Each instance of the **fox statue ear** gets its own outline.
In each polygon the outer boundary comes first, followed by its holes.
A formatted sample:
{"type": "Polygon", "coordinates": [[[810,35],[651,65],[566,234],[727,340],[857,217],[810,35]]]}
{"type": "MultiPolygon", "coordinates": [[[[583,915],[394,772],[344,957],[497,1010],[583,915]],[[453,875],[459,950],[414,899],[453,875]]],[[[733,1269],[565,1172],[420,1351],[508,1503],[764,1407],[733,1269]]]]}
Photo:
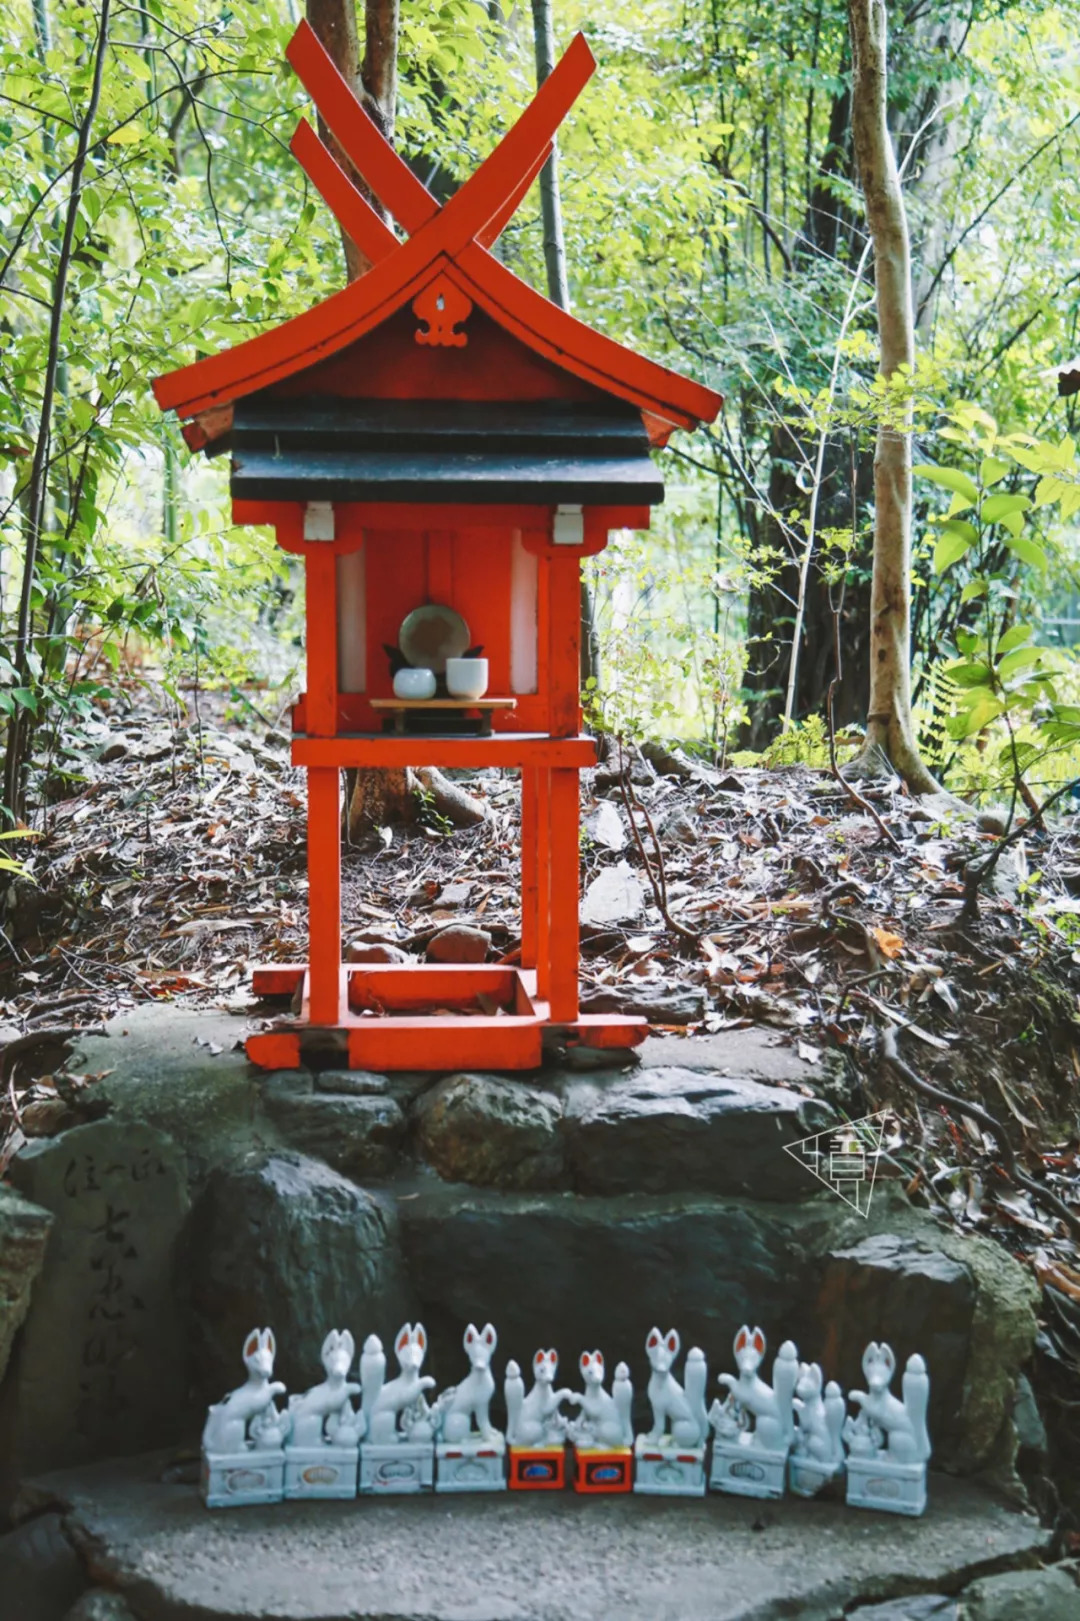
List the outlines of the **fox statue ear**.
{"type": "Polygon", "coordinates": [[[760,1329],[756,1328],[753,1330],[752,1342],[754,1350],[760,1355],[764,1353],[765,1349],[765,1339],[763,1334],[760,1329]]]}
{"type": "Polygon", "coordinates": [[[422,1352],[426,1352],[426,1333],[422,1324],[417,1324],[415,1331],[415,1341],[422,1352]]]}
{"type": "Polygon", "coordinates": [[[547,1354],[552,1364],[553,1368],[557,1368],[558,1364],[558,1354],[556,1348],[550,1348],[547,1354]]]}
{"type": "Polygon", "coordinates": [[[351,1361],[355,1353],[355,1342],[350,1330],[345,1330],[339,1336],[339,1342],[342,1347],[348,1354],[351,1361]]]}
{"type": "Polygon", "coordinates": [[[252,1356],[260,1349],[260,1336],[257,1329],[251,1332],[244,1346],[243,1354],[245,1358],[252,1356]]]}
{"type": "Polygon", "coordinates": [[[646,1349],[654,1349],[658,1344],[660,1339],[660,1335],[658,1330],[654,1328],[650,1332],[646,1344],[646,1349]]]}
{"type": "Polygon", "coordinates": [[[472,1346],[479,1337],[478,1331],[475,1325],[471,1324],[467,1327],[464,1337],[464,1343],[467,1348],[472,1346]]]}
{"type": "Polygon", "coordinates": [[[405,1324],[400,1332],[396,1344],[396,1350],[400,1352],[406,1347],[409,1342],[410,1336],[410,1325],[405,1324]]]}
{"type": "Polygon", "coordinates": [[[263,1331],[261,1342],[273,1357],[276,1353],[276,1345],[272,1329],[268,1328],[263,1331]]]}
{"type": "Polygon", "coordinates": [[[539,1350],[535,1353],[534,1360],[534,1366],[537,1367],[541,1366],[545,1360],[545,1353],[543,1350],[539,1350]]]}
{"type": "Polygon", "coordinates": [[[496,1332],[492,1324],[487,1323],[482,1332],[483,1341],[487,1346],[494,1348],[497,1342],[497,1337],[496,1332]]]}
{"type": "Polygon", "coordinates": [[[749,1329],[744,1325],[739,1331],[735,1341],[734,1348],[737,1353],[743,1350],[749,1341],[749,1329]]]}
{"type": "Polygon", "coordinates": [[[582,1352],[580,1359],[580,1366],[583,1370],[587,1369],[590,1363],[590,1357],[588,1352],[582,1352]]]}
{"type": "Polygon", "coordinates": [[[666,1340],[667,1349],[674,1355],[678,1352],[680,1345],[679,1337],[677,1331],[671,1330],[668,1334],[666,1340]]]}

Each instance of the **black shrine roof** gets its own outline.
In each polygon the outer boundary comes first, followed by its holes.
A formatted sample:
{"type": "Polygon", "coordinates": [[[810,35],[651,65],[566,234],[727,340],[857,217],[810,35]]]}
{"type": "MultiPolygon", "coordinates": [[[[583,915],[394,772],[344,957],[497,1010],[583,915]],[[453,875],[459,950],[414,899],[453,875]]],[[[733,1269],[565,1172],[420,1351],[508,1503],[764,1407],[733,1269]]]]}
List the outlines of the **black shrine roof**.
{"type": "Polygon", "coordinates": [[[259,396],[237,402],[229,443],[232,450],[232,498],[299,501],[489,502],[556,504],[653,505],[663,500],[663,482],[651,457],[640,411],[617,400],[512,402],[363,400],[318,396],[259,396]]]}

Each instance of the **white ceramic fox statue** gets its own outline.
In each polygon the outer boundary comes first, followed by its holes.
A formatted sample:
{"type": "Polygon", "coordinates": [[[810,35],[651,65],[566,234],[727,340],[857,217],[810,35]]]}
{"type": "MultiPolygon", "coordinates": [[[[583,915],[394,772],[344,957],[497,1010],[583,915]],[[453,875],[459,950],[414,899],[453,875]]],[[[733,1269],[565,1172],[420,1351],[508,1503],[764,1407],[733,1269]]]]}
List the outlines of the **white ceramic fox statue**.
{"type": "Polygon", "coordinates": [[[709,1417],[718,1438],[727,1439],[750,1429],[752,1419],[755,1442],[769,1451],[781,1451],[789,1446],[793,1438],[793,1402],[799,1367],[796,1348],[791,1340],[783,1342],[773,1365],[773,1386],[768,1385],[757,1374],[766,1349],[765,1335],[758,1327],[751,1329],[744,1325],[739,1331],[734,1342],[734,1353],[739,1375],[718,1374],[719,1382],[727,1387],[729,1394],[725,1403],[714,1402],[709,1417]]]}
{"type": "Polygon", "coordinates": [[[440,1394],[435,1409],[435,1423],[441,1441],[451,1444],[464,1443],[475,1431],[482,1440],[495,1441],[499,1435],[490,1422],[489,1409],[496,1385],[489,1365],[498,1341],[494,1327],[489,1323],[480,1331],[471,1323],[464,1333],[463,1344],[470,1363],[470,1371],[460,1384],[448,1388],[440,1394]]]}
{"type": "Polygon", "coordinates": [[[372,1333],[365,1342],[360,1364],[363,1410],[368,1441],[375,1445],[393,1444],[397,1442],[431,1442],[433,1434],[432,1415],[424,1393],[436,1386],[434,1378],[419,1374],[428,1348],[424,1325],[405,1323],[395,1339],[395,1352],[401,1372],[395,1379],[385,1383],[386,1360],[381,1341],[372,1333]]]}
{"type": "Polygon", "coordinates": [[[850,1390],[849,1397],[860,1409],[858,1416],[847,1420],[843,1434],[853,1457],[868,1456],[883,1451],[897,1463],[926,1463],[932,1454],[926,1423],[929,1389],[929,1379],[924,1359],[918,1353],[909,1357],[902,1380],[903,1400],[896,1398],[889,1389],[896,1367],[895,1357],[890,1345],[871,1342],[864,1353],[862,1367],[869,1391],[850,1390]]]}
{"type": "Polygon", "coordinates": [[[692,1448],[701,1445],[707,1437],[708,1421],[705,1403],[707,1372],[704,1353],[696,1347],[688,1351],[684,1374],[685,1388],[678,1383],[671,1370],[680,1350],[680,1337],[673,1328],[665,1334],[654,1327],[646,1338],[646,1351],[651,1369],[647,1390],[653,1417],[653,1429],[644,1439],[650,1444],[662,1444],[670,1433],[670,1441],[678,1446],[692,1448]]]}
{"type": "Polygon", "coordinates": [[[833,1380],[824,1385],[822,1368],[817,1363],[801,1363],[799,1369],[793,1402],[797,1424],[794,1441],[794,1451],[799,1457],[810,1459],[828,1469],[834,1469],[843,1462],[842,1435],[846,1408],[839,1385],[833,1380]]]}
{"type": "Polygon", "coordinates": [[[279,1448],[291,1428],[288,1415],[277,1410],[274,1404],[276,1396],[285,1393],[285,1383],[271,1380],[276,1352],[276,1346],[272,1329],[252,1329],[244,1343],[243,1358],[249,1374],[245,1384],[230,1393],[221,1402],[210,1406],[202,1437],[202,1450],[209,1455],[237,1454],[250,1446],[260,1451],[279,1448]]]}
{"type": "Polygon", "coordinates": [[[361,1393],[361,1384],[346,1381],[355,1353],[355,1342],[350,1331],[331,1330],[324,1340],[320,1354],[327,1379],[302,1394],[295,1394],[289,1398],[289,1413],[292,1420],[291,1444],[296,1447],[311,1447],[326,1443],[353,1447],[362,1439],[365,1423],[363,1415],[352,1408],[351,1397],[361,1393]]]}
{"type": "Polygon", "coordinates": [[[571,1393],[571,1398],[580,1408],[579,1416],[568,1425],[568,1438],[580,1447],[631,1447],[633,1440],[631,1421],[632,1390],[627,1363],[617,1363],[611,1394],[604,1390],[605,1366],[602,1352],[582,1352],[579,1363],[585,1388],[583,1393],[571,1393]]]}
{"type": "Polygon", "coordinates": [[[575,1399],[574,1393],[566,1389],[555,1390],[555,1381],[558,1365],[557,1350],[540,1350],[535,1353],[532,1364],[534,1381],[532,1388],[526,1395],[520,1366],[512,1359],[507,1364],[504,1385],[504,1394],[508,1417],[506,1439],[511,1446],[522,1447],[559,1446],[565,1437],[568,1420],[559,1410],[563,1401],[575,1399]]]}

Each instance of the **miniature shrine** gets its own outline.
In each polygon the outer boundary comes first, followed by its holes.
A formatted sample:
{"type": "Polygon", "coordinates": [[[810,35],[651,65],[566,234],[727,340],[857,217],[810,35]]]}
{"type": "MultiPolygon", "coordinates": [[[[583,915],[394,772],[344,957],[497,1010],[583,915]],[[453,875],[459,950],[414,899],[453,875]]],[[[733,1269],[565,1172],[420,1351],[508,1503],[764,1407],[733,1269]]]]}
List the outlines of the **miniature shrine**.
{"type": "Polygon", "coordinates": [[[314,1050],[368,1069],[538,1066],[545,1028],[574,1044],[631,1047],[645,1036],[644,1020],[579,1011],[579,771],[596,760],[595,742],[580,729],[580,564],[620,528],[646,528],[664,489],[649,449],[717,415],[721,397],[602,336],[534,291],[491,252],[547,158],[557,128],[596,66],[579,34],[519,119],[470,178],[441,208],[372,122],[306,22],[300,23],[286,54],[338,143],[404,233],[402,241],[358,190],[306,120],[293,136],[292,153],[371,266],[358,280],[273,330],[156,380],[157,402],[184,420],[187,444],[212,456],[230,450],[234,522],[274,526],[279,546],[305,559],[307,687],[294,709],[292,760],[308,772],[309,962],[254,969],[257,995],[300,995],[300,1014],[248,1037],[248,1057],[265,1068],[297,1067],[314,1050]],[[343,964],[341,937],[340,778],[343,767],[515,767],[521,775],[521,950],[518,964],[343,964]]]}

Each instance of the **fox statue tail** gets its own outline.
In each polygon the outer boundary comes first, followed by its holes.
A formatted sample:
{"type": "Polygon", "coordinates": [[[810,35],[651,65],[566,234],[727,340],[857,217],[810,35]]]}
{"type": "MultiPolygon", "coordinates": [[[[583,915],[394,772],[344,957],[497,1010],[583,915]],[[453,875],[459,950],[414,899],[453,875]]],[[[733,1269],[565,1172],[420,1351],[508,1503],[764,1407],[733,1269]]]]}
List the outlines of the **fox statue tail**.
{"type": "Polygon", "coordinates": [[[830,1380],[826,1386],[824,1394],[825,1423],[829,1447],[829,1463],[838,1464],[843,1462],[842,1435],[846,1413],[846,1405],[840,1387],[836,1381],[830,1380]]]}
{"type": "Polygon", "coordinates": [[[362,1351],[359,1368],[362,1392],[362,1409],[367,1436],[372,1436],[372,1411],[385,1382],[386,1359],[381,1341],[374,1333],[366,1338],[362,1351]]]}
{"type": "Polygon", "coordinates": [[[798,1354],[794,1343],[788,1339],[781,1345],[773,1366],[773,1388],[779,1415],[781,1435],[781,1445],[789,1445],[793,1439],[794,1433],[793,1401],[799,1370],[798,1354]]]}
{"type": "Polygon", "coordinates": [[[689,1350],[686,1358],[684,1380],[684,1390],[691,1413],[699,1431],[698,1444],[703,1443],[707,1437],[708,1425],[706,1402],[707,1369],[705,1355],[700,1348],[694,1347],[689,1350]]]}
{"type": "Polygon", "coordinates": [[[633,1434],[631,1418],[631,1411],[633,1394],[628,1365],[624,1362],[619,1362],[615,1369],[612,1389],[612,1393],[623,1431],[623,1446],[633,1445],[633,1434]]]}
{"type": "Polygon", "coordinates": [[[520,1417],[524,1400],[525,1388],[520,1368],[516,1361],[512,1359],[507,1362],[504,1380],[504,1395],[507,1412],[506,1438],[508,1443],[513,1445],[517,1442],[520,1417]]]}
{"type": "Polygon", "coordinates": [[[924,1359],[919,1354],[913,1354],[908,1359],[902,1381],[903,1401],[911,1422],[914,1440],[914,1460],[923,1464],[930,1459],[931,1449],[926,1424],[929,1390],[929,1380],[924,1359]]]}

